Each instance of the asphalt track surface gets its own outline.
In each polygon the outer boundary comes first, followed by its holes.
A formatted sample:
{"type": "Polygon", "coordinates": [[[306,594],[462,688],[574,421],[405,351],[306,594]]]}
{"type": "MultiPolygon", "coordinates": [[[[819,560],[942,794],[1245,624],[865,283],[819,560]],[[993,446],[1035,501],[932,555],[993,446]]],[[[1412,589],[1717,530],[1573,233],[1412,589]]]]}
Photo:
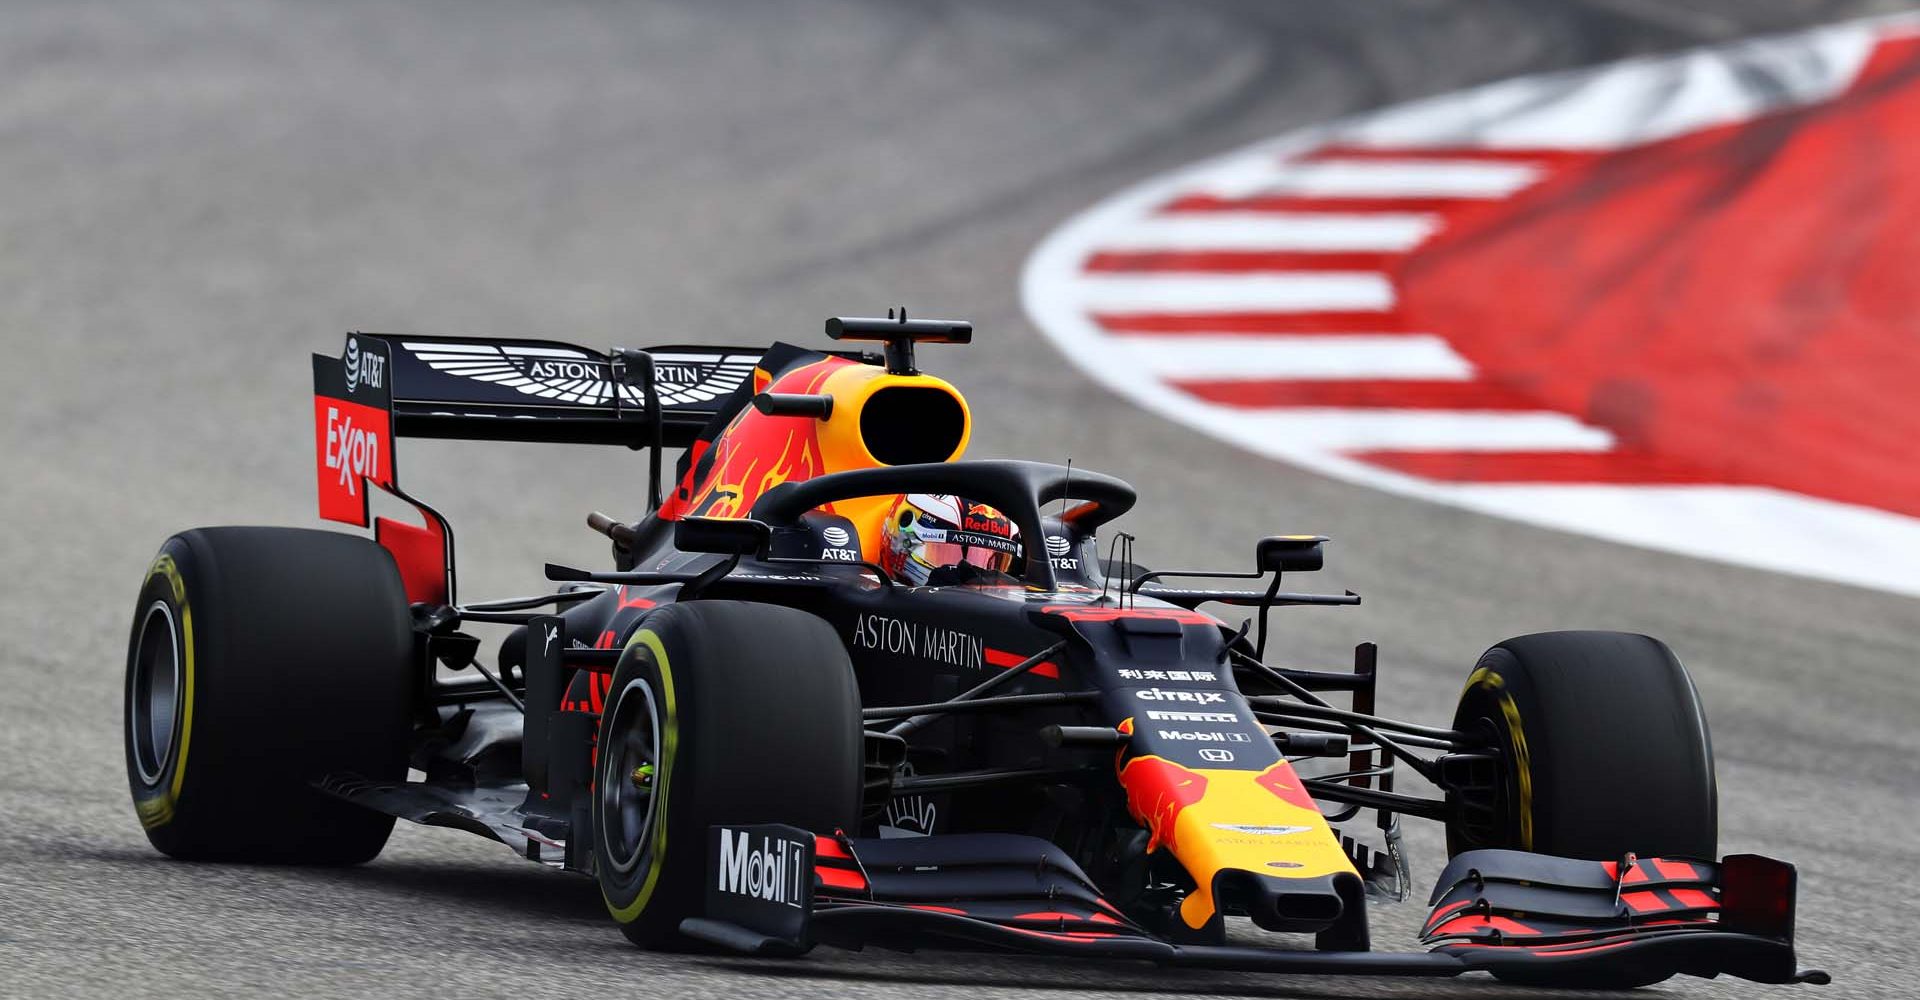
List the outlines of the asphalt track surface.
{"type": "MultiPolygon", "coordinates": [[[[1911,996],[1920,830],[1920,602],[1648,553],[1362,490],[1259,461],[1136,410],[1080,377],[1029,327],[1016,302],[1019,265],[1048,228],[1106,193],[1155,171],[1345,112],[1515,74],[1855,16],[1883,5],[1797,2],[1091,4],[830,2],[646,5],[63,3],[0,8],[0,517],[0,559],[9,580],[0,623],[0,992],[10,996],[1064,995],[1091,991],[1328,997],[1514,994],[1495,984],[1196,975],[1014,958],[823,953],[792,964],[646,955],[625,944],[588,882],[534,869],[496,846],[453,831],[401,828],[378,862],[345,872],[180,865],[149,850],[127,800],[119,731],[123,645],[137,580],[161,538],[197,523],[314,523],[306,353],[337,350],[344,328],[555,337],[593,345],[816,338],[821,317],[894,305],[977,321],[975,347],[925,350],[924,361],[969,392],[978,421],[973,455],[1067,459],[1133,480],[1144,496],[1129,525],[1147,562],[1241,564],[1258,534],[1309,529],[1337,538],[1319,585],[1363,592],[1362,609],[1288,612],[1283,634],[1290,663],[1339,663],[1359,639],[1382,642],[1386,712],[1442,720],[1478,651],[1506,635],[1571,626],[1642,630],[1668,639],[1694,670],[1712,721],[1722,784],[1723,850],[1773,853],[1802,865],[1801,956],[1836,973],[1824,996],[1911,996]]],[[[537,590],[541,561],[592,562],[603,550],[579,522],[588,508],[634,509],[644,474],[624,451],[414,442],[401,452],[402,481],[455,519],[467,597],[537,590]]],[[[1377,942],[1409,947],[1419,907],[1373,910],[1377,942]]],[[[1760,995],[1776,988],[1676,979],[1661,995],[1760,995]]],[[[1442,857],[1435,831],[1413,828],[1414,867],[1430,879],[1442,857]]]]}

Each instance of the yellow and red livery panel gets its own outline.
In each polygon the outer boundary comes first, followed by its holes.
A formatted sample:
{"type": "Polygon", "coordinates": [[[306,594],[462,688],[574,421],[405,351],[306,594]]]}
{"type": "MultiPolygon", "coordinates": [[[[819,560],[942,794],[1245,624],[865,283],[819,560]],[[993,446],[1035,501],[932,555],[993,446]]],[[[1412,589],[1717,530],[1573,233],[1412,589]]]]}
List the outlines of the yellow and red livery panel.
{"type": "MultiPolygon", "coordinates": [[[[1182,921],[1195,930],[1205,926],[1218,912],[1212,891],[1214,877],[1223,870],[1238,870],[1280,879],[1313,879],[1356,870],[1291,766],[1282,759],[1263,770],[1192,768],[1150,754],[1125,760],[1118,765],[1118,778],[1126,792],[1129,811],[1150,831],[1150,850],[1171,850],[1198,886],[1179,907],[1182,921]]],[[[1132,719],[1121,727],[1131,732],[1132,719]]]]}
{"type": "MultiPolygon", "coordinates": [[[[831,396],[834,402],[830,417],[768,415],[750,406],[742,406],[709,442],[696,442],[680,483],[662,508],[662,516],[743,517],[766,491],[782,483],[803,481],[822,474],[887,465],[874,455],[867,442],[866,404],[880,391],[898,387],[931,388],[951,396],[960,406],[963,419],[957,444],[941,460],[952,461],[963,455],[970,435],[970,414],[960,393],[944,380],[925,374],[900,375],[845,357],[806,352],[799,360],[775,371],[757,367],[753,377],[754,392],[831,396]]],[[[858,527],[864,552],[878,551],[880,522],[898,495],[843,500],[821,509],[847,517],[858,527]]]]}

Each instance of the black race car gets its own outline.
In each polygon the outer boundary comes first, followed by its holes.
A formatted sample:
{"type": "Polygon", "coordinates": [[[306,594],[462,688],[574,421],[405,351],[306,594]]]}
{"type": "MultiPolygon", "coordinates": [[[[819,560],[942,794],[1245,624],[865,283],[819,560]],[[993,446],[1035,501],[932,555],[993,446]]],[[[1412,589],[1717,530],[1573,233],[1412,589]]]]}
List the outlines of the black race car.
{"type": "Polygon", "coordinates": [[[898,318],[828,320],[829,338],[879,343],[881,351],[678,347],[600,353],[556,342],[353,334],[340,357],[314,356],[316,461],[322,517],[367,527],[371,496],[418,517],[374,517],[373,538],[293,528],[196,528],[166,541],[141,590],[130,638],[125,722],[129,780],[140,820],[157,849],[179,858],[349,865],[378,855],[396,817],[495,838],[531,860],[596,878],[615,922],[636,944],[792,955],[815,946],[950,944],[1248,970],[1446,976],[1481,969],[1507,980],[1602,987],[1726,973],[1764,982],[1825,982],[1793,959],[1794,868],[1756,855],[1717,858],[1716,777],[1695,687],[1669,648],[1645,635],[1568,631],[1506,639],[1481,657],[1449,722],[1417,725],[1375,715],[1376,650],[1361,644],[1349,670],[1270,663],[1268,615],[1277,606],[1358,604],[1358,596],[1286,592],[1282,578],[1321,567],[1325,538],[1292,534],[1259,539],[1242,571],[1147,571],[1134,565],[1118,521],[1136,501],[1127,483],[1095,472],[1021,461],[961,461],[972,423],[962,394],[916,368],[916,344],[969,342],[968,323],[898,318]],[[547,565],[554,593],[468,604],[457,599],[453,536],[443,517],[397,485],[396,435],[624,445],[650,454],[651,510],[636,522],[589,516],[614,547],[608,572],[547,565]],[[1443,823],[1451,855],[1433,890],[1420,953],[1370,951],[1367,903],[1409,894],[1402,816],[1443,823]],[[1269,949],[1227,944],[1224,924],[1234,916],[1290,938],[1269,949]],[[511,629],[484,663],[478,626],[511,629]],[[686,449],[664,496],[661,451],[686,449]]]}

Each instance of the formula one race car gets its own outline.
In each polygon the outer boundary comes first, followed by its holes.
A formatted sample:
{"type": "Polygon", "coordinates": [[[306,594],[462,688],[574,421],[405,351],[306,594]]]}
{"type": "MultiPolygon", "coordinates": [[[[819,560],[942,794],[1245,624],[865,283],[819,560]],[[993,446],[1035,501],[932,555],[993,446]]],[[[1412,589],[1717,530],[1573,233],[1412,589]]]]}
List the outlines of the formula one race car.
{"type": "Polygon", "coordinates": [[[367,527],[372,499],[413,517],[372,517],[373,538],[291,528],[196,528],[166,541],[141,590],[130,638],[125,719],[128,770],[137,812],[154,847],[177,858],[350,865],[378,855],[396,817],[492,837],[534,861],[596,877],[614,921],[638,945],[794,956],[816,945],[993,948],[1242,970],[1448,976],[1475,969],[1524,983],[1614,987],[1725,973],[1763,982],[1826,982],[1793,958],[1794,868],[1756,855],[1717,856],[1716,784],[1707,728],[1689,675],[1664,643],[1640,635],[1566,631],[1507,639],[1480,658],[1448,725],[1411,724],[1375,715],[1376,649],[1361,644],[1349,671],[1270,663],[1268,613],[1278,606],[1359,604],[1358,596],[1283,592],[1282,576],[1320,569],[1326,538],[1286,534],[1258,540],[1245,572],[1147,571],[1131,563],[1130,536],[1111,528],[1137,498],[1126,482],[1089,471],[1021,461],[961,461],[972,423],[961,393],[915,368],[916,345],[969,343],[968,323],[906,319],[830,319],[830,339],[879,343],[880,351],[685,346],[601,353],[554,342],[353,334],[340,357],[313,357],[316,461],[322,517],[367,527]],[[554,593],[474,604],[457,600],[453,537],[443,517],[397,485],[395,436],[627,445],[650,454],[651,508],[639,521],[587,518],[613,545],[611,572],[547,565],[554,593]],[[1408,815],[1444,824],[1450,856],[1433,889],[1420,952],[1370,951],[1368,902],[1404,900],[1412,885],[1399,824],[1408,815]],[[1227,917],[1300,938],[1269,948],[1227,943],[1227,917]],[[684,447],[672,491],[662,496],[661,452],[684,447]],[[492,656],[469,628],[510,628],[492,656]],[[1239,590],[1189,586],[1205,577],[1262,581],[1239,590]]]}

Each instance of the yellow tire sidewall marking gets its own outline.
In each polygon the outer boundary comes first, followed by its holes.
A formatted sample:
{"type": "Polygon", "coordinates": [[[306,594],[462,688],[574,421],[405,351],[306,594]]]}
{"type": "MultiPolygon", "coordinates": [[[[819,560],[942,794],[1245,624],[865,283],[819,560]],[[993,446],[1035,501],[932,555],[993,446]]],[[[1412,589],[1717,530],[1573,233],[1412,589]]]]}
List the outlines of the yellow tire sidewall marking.
{"type": "Polygon", "coordinates": [[[171,821],[183,788],[190,746],[195,695],[195,648],[192,617],[183,576],[171,555],[162,553],[150,568],[149,580],[158,575],[166,579],[179,612],[181,648],[179,652],[183,673],[178,749],[171,782],[161,790],[158,796],[136,801],[136,809],[145,828],[157,828],[171,821]]]}
{"type": "Polygon", "coordinates": [[[1533,851],[1534,827],[1532,812],[1532,786],[1530,770],[1530,756],[1518,707],[1502,676],[1486,667],[1480,667],[1469,677],[1468,688],[1484,688],[1490,693],[1500,708],[1513,750],[1520,831],[1521,850],[1533,851]]]}
{"type": "MultiPolygon", "coordinates": [[[[656,780],[653,827],[651,834],[653,858],[643,882],[633,900],[625,906],[618,906],[603,893],[603,898],[612,916],[620,923],[630,923],[644,911],[656,887],[664,858],[667,840],[669,795],[677,752],[678,736],[676,694],[669,659],[660,638],[654,631],[642,629],[627,642],[626,649],[642,644],[652,653],[661,681],[660,697],[666,717],[661,721],[661,758],[655,766],[656,780]]],[[[613,705],[606,708],[611,713],[613,705]]]]}

